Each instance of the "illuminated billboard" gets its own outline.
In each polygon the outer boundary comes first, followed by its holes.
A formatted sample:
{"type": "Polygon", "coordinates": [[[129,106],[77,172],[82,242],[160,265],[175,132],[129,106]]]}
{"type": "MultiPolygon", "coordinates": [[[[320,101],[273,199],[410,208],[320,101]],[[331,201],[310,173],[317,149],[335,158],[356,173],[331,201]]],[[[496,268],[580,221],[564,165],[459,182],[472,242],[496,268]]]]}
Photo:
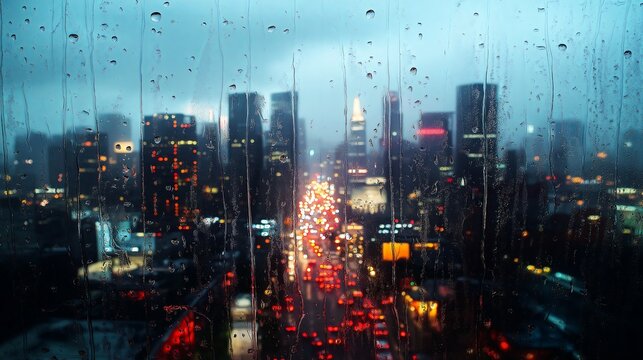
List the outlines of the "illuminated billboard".
{"type": "Polygon", "coordinates": [[[402,260],[410,258],[410,247],[409,243],[402,243],[398,242],[394,243],[390,242],[382,243],[382,261],[395,261],[402,260]]]}

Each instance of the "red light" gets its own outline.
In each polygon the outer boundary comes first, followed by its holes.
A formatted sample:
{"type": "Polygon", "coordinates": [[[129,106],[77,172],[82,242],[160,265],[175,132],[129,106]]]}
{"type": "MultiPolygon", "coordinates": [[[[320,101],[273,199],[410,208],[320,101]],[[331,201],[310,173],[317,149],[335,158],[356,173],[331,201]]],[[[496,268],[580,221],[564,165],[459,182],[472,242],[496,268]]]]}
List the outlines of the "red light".
{"type": "Polygon", "coordinates": [[[422,128],[417,131],[417,135],[424,136],[430,136],[443,135],[447,132],[444,129],[440,128],[422,128]]]}
{"type": "Polygon", "coordinates": [[[510,347],[509,343],[505,341],[501,341],[500,344],[500,349],[504,351],[508,351],[510,347]]]}
{"type": "Polygon", "coordinates": [[[285,329],[287,332],[295,332],[296,330],[296,326],[292,325],[288,326],[286,326],[285,329]]]}
{"type": "Polygon", "coordinates": [[[404,331],[401,331],[400,333],[400,337],[406,337],[407,335],[408,334],[404,331]]]}

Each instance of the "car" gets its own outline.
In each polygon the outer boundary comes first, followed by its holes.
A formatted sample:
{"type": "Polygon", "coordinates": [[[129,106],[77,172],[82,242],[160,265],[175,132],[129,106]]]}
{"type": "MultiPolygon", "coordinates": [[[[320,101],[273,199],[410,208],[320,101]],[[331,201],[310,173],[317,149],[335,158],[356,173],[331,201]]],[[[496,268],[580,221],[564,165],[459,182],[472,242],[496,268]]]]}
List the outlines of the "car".
{"type": "Polygon", "coordinates": [[[391,352],[387,351],[380,351],[376,352],[376,360],[393,360],[393,356],[392,356],[391,352]]]}
{"type": "Polygon", "coordinates": [[[378,322],[374,324],[373,331],[375,336],[378,337],[384,337],[389,335],[389,332],[385,323],[383,322],[378,322]]]}
{"type": "Polygon", "coordinates": [[[323,346],[324,343],[323,342],[319,337],[316,337],[312,339],[311,344],[312,345],[316,347],[320,347],[323,346]]]}
{"type": "Polygon", "coordinates": [[[372,308],[374,309],[370,309],[368,316],[370,320],[384,320],[385,318],[381,309],[377,308],[372,308]]]}
{"type": "Polygon", "coordinates": [[[390,345],[388,341],[389,340],[381,339],[376,339],[375,342],[375,346],[376,350],[386,350],[390,349],[390,345]]]}
{"type": "Polygon", "coordinates": [[[330,360],[334,358],[333,354],[329,353],[325,350],[323,350],[317,353],[317,359],[320,360],[330,360]]]}

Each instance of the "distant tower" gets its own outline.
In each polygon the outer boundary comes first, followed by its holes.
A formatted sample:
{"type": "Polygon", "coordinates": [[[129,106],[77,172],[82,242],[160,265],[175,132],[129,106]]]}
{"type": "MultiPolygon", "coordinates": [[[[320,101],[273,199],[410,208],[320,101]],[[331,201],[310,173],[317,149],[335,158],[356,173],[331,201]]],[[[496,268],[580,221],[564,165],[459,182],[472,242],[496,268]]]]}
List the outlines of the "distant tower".
{"type": "Polygon", "coordinates": [[[384,116],[383,121],[384,127],[384,131],[382,139],[382,166],[384,171],[384,175],[388,183],[386,187],[387,195],[387,205],[388,211],[394,213],[396,217],[399,217],[402,211],[401,206],[402,202],[401,195],[401,174],[402,134],[402,119],[400,99],[396,92],[388,92],[383,99],[384,116]]]}
{"type": "Polygon", "coordinates": [[[263,164],[263,141],[262,118],[263,97],[255,93],[236,93],[229,95],[228,100],[229,122],[228,140],[229,144],[228,155],[228,164],[230,179],[230,186],[225,186],[231,193],[227,200],[234,202],[230,208],[234,211],[234,216],[246,219],[248,214],[247,188],[250,188],[251,209],[254,213],[259,209],[261,179],[263,164]]]}
{"type": "Polygon", "coordinates": [[[421,154],[424,154],[424,163],[432,169],[429,174],[431,182],[440,179],[453,175],[452,158],[452,145],[450,128],[453,118],[453,112],[430,112],[421,114],[420,126],[416,133],[421,154]]]}
{"type": "Polygon", "coordinates": [[[488,184],[492,184],[496,174],[497,152],[497,85],[477,83],[458,86],[456,102],[456,154],[455,173],[457,180],[476,192],[482,193],[485,181],[485,164],[488,184]]]}
{"type": "Polygon", "coordinates": [[[367,167],[366,129],[366,125],[359,99],[356,95],[353,102],[353,109],[350,126],[350,134],[347,157],[349,181],[354,182],[366,177],[368,172],[367,167]]]}
{"type": "Polygon", "coordinates": [[[192,229],[195,218],[199,211],[197,206],[198,164],[198,144],[196,132],[196,121],[194,116],[181,114],[155,114],[144,118],[143,149],[141,153],[144,175],[143,185],[145,190],[145,211],[146,231],[165,233],[176,231],[186,231],[192,229]]]}

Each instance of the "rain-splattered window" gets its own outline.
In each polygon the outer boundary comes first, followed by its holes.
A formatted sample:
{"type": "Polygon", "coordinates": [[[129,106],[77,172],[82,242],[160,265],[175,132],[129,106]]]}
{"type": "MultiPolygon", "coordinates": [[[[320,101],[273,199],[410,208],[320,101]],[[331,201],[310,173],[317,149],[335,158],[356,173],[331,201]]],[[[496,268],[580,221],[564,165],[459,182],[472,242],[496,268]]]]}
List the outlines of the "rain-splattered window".
{"type": "Polygon", "coordinates": [[[0,359],[630,359],[640,351],[643,291],[643,182],[641,92],[642,4],[630,0],[488,1],[164,1],[0,0],[0,154],[0,273],[2,277],[0,359]]]}

